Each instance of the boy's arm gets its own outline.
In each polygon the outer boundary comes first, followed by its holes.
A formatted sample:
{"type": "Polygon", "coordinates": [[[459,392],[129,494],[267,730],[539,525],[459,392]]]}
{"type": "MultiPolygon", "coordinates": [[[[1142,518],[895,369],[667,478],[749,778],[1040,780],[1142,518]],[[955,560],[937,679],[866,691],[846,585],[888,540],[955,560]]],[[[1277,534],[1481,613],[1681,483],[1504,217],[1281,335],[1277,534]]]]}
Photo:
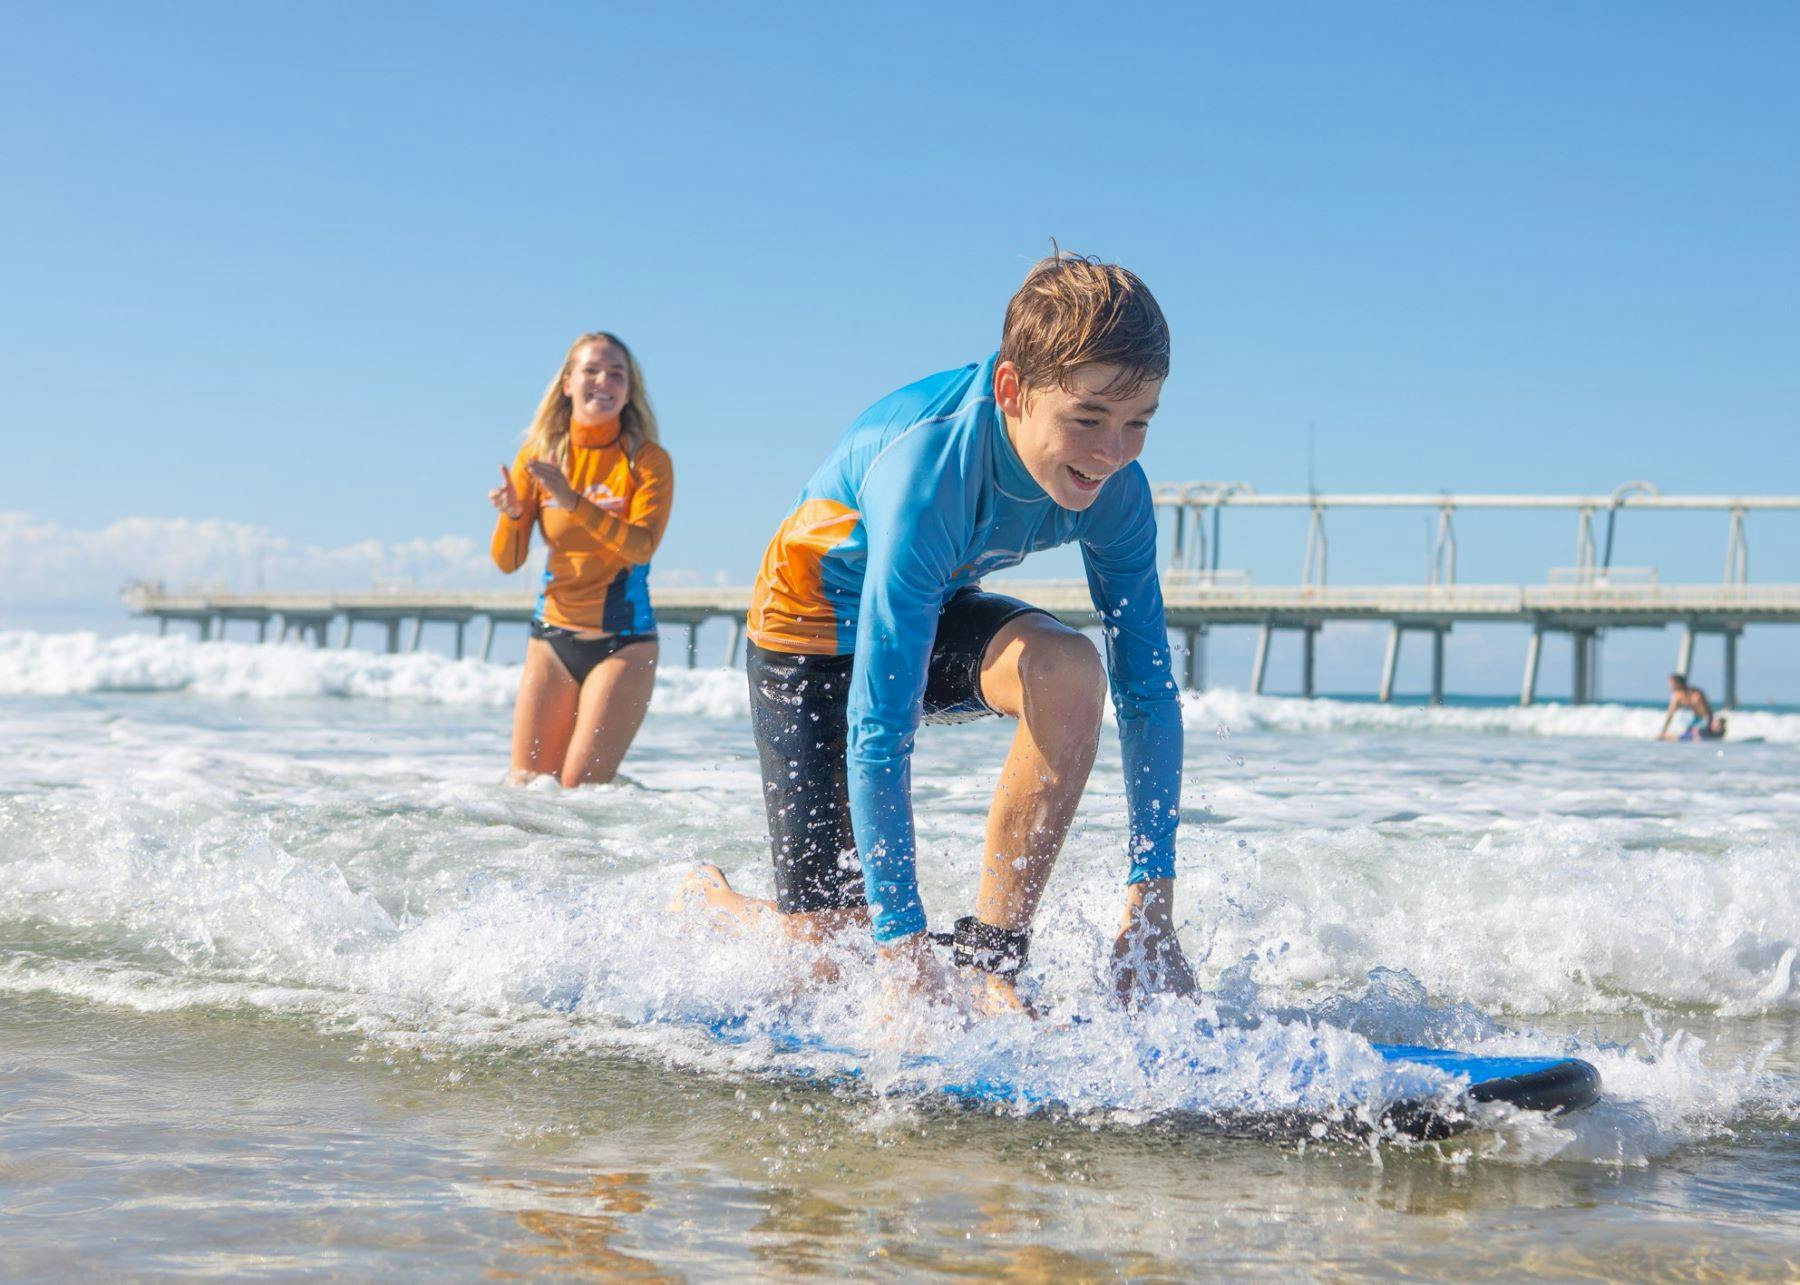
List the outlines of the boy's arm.
{"type": "Polygon", "coordinates": [[[1655,739],[1665,739],[1678,707],[1679,703],[1679,697],[1671,697],[1664,721],[1655,739]]]}
{"type": "Polygon", "coordinates": [[[1122,489],[1093,508],[1082,541],[1091,595],[1103,623],[1111,688],[1118,718],[1131,832],[1131,858],[1125,914],[1112,952],[1115,986],[1126,1003],[1140,990],[1192,994],[1197,980],[1180,946],[1173,915],[1175,835],[1178,828],[1183,739],[1179,694],[1175,686],[1159,580],[1155,571],[1156,529],[1148,482],[1135,465],[1111,485],[1122,489]]]}
{"type": "Polygon", "coordinates": [[[1156,567],[1156,527],[1148,481],[1135,464],[1112,483],[1125,490],[1097,513],[1081,540],[1091,597],[1103,625],[1110,685],[1120,736],[1131,832],[1129,884],[1174,877],[1183,749],[1183,725],[1166,631],[1163,602],[1156,567]]]}
{"type": "Polygon", "coordinates": [[[962,471],[943,440],[915,430],[890,446],[865,477],[859,500],[867,553],[848,706],[848,783],[853,828],[863,866],[874,936],[881,944],[924,931],[927,919],[918,893],[910,786],[910,763],[943,592],[954,572],[966,529],[962,471]]]}

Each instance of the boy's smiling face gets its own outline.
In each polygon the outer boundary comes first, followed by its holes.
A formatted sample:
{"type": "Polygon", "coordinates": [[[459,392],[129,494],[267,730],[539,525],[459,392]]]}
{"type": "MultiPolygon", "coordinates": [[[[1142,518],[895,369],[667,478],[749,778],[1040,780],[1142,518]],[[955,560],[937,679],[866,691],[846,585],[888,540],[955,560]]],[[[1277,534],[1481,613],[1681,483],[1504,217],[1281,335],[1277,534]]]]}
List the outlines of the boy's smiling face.
{"type": "Polygon", "coordinates": [[[1001,361],[995,371],[994,390],[1010,439],[1029,473],[1060,507],[1078,512],[1091,506],[1108,478],[1137,459],[1143,448],[1149,421],[1158,406],[1162,380],[1147,380],[1126,397],[1109,396],[1106,392],[1122,374],[1118,366],[1101,363],[1084,364],[1070,372],[1066,388],[1054,385],[1026,390],[1012,361],[1001,361]]]}

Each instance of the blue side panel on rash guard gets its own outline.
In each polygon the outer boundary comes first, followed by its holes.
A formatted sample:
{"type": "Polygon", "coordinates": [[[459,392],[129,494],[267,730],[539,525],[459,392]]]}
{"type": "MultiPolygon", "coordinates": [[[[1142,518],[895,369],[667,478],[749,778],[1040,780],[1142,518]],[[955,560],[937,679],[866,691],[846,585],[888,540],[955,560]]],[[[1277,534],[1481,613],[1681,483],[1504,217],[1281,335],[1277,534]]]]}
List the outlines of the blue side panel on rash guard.
{"type": "Polygon", "coordinates": [[[606,632],[627,635],[655,631],[655,619],[651,606],[648,585],[650,563],[624,567],[607,587],[600,628],[606,632]]]}
{"type": "Polygon", "coordinates": [[[1122,740],[1131,834],[1129,881],[1173,877],[1183,733],[1155,565],[1156,531],[1148,481],[1135,463],[1109,479],[1091,507],[1079,513],[1060,508],[1031,477],[1008,438],[991,393],[996,356],[982,363],[926,378],[882,400],[859,417],[803,491],[799,505],[822,500],[858,516],[853,527],[819,562],[820,590],[836,621],[838,653],[855,652],[848,715],[848,775],[853,826],[864,869],[876,939],[886,941],[925,929],[914,866],[915,842],[910,800],[910,764],[938,611],[952,593],[1039,550],[1080,542],[1093,602],[1104,624],[1111,691],[1122,740]]]}

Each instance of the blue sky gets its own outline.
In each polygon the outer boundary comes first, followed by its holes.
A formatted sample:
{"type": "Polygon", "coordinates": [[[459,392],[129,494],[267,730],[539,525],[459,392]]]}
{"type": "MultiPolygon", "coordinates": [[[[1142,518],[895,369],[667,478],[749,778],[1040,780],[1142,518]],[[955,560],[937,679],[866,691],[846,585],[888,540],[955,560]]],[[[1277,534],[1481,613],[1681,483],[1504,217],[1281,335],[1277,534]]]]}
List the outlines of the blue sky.
{"type": "MultiPolygon", "coordinates": [[[[1,505],[81,529],[128,517],[224,519],[315,546],[487,534],[484,492],[572,335],[599,326],[624,334],[642,359],[679,473],[677,510],[657,568],[742,581],[805,475],[856,410],[896,385],[991,350],[1007,295],[1049,240],[1132,265],[1156,290],[1175,331],[1176,363],[1144,462],[1154,479],[1246,479],[1264,491],[1305,488],[1308,428],[1323,489],[1600,491],[1642,476],[1670,491],[1798,492],[1800,104],[1791,75],[1800,8],[1754,5],[824,6],[13,4],[0,50],[0,408],[11,481],[1,505]]],[[[1464,579],[1534,580],[1572,559],[1573,518],[1512,515],[1466,525],[1464,579]]],[[[1719,578],[1726,532],[1720,517],[1635,523],[1618,559],[1683,581],[1719,578]]],[[[1424,519],[1346,521],[1333,535],[1333,580],[1418,578],[1424,519]]],[[[1305,526],[1298,517],[1228,528],[1227,561],[1272,584],[1298,575],[1305,526]]],[[[1753,577],[1800,580],[1800,522],[1753,525],[1753,577]]]]}

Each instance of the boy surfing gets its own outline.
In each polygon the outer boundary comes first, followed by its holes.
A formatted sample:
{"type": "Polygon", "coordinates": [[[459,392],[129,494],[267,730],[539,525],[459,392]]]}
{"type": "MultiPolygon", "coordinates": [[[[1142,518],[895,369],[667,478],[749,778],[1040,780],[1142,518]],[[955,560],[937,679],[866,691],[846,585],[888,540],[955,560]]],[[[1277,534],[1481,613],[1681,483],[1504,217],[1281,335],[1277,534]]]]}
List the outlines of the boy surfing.
{"type": "Polygon", "coordinates": [[[1702,689],[1688,682],[1685,673],[1675,673],[1668,676],[1671,695],[1664,721],[1656,739],[1663,740],[1671,739],[1671,725],[1678,712],[1686,711],[1689,719],[1688,725],[1676,738],[1685,741],[1722,739],[1727,733],[1727,720],[1715,712],[1702,689]]]}
{"type": "MultiPolygon", "coordinates": [[[[1017,723],[988,818],[975,913],[955,921],[953,960],[982,975],[982,1007],[995,1012],[1023,1008],[1015,981],[1028,956],[1031,923],[1093,766],[1108,679],[1120,733],[1129,817],[1125,910],[1112,955],[1120,995],[1195,987],[1171,919],[1183,739],[1156,567],[1156,526],[1148,482],[1137,461],[1169,367],[1169,331],[1151,291],[1127,269],[1059,252],[1035,265],[1007,307],[1000,350],[982,362],[930,376],[888,395],[858,417],[805,487],[765,552],[748,616],[748,677],[775,868],[775,917],[788,934],[813,941],[865,924],[902,989],[929,990],[938,975],[916,873],[910,766],[918,724],[999,715],[1017,723]],[[1089,639],[1037,607],[981,588],[983,575],[1016,565],[1032,552],[1077,542],[1106,642],[1106,667],[1089,639]]],[[[748,923],[766,919],[770,905],[731,890],[717,866],[701,866],[687,886],[709,906],[748,923]]]]}

